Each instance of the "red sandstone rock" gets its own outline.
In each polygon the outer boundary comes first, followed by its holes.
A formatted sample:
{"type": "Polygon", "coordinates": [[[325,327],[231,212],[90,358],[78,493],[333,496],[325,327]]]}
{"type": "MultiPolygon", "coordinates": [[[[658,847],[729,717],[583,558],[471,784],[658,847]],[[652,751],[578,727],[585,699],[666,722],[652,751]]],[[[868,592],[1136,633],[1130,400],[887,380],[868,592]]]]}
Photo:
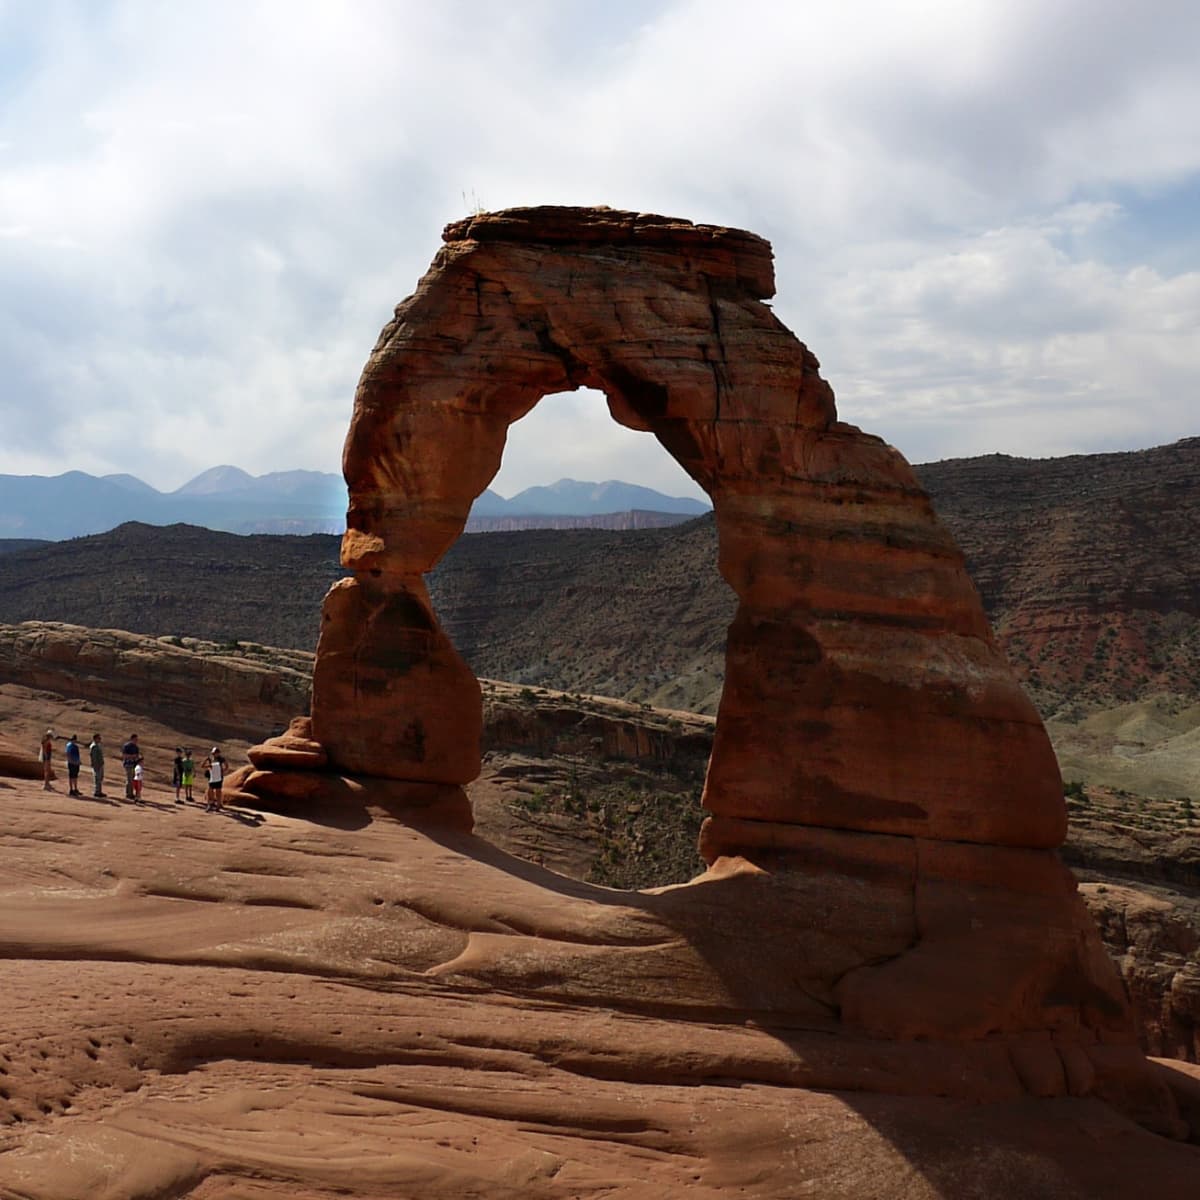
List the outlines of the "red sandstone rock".
{"type": "MultiPolygon", "coordinates": [[[[561,1002],[622,1003],[630,972],[653,983],[642,1003],[788,1024],[911,1046],[924,1039],[969,1046],[981,1062],[1003,1048],[1003,1078],[1020,1093],[1042,1097],[1101,1096],[1160,1132],[1181,1132],[1171,1094],[1141,1057],[1119,980],[1054,849],[1066,833],[1061,781],[1043,726],[995,644],[960,554],[900,454],[839,420],[816,359],[761,302],[773,291],[770,247],[747,233],[610,210],[526,209],[478,216],[450,227],[432,267],[381,334],[360,381],[342,463],[351,496],[341,560],[354,573],[326,596],[314,675],[311,738],[327,752],[329,768],[292,781],[271,771],[239,777],[237,786],[286,800],[359,786],[364,797],[468,783],[479,770],[480,689],[438,625],[422,580],[463,529],[471,503],[497,473],[508,427],[548,393],[588,386],[604,390],[616,421],[653,433],[714,500],[721,571],[739,597],[703,802],[711,813],[700,842],[711,872],[645,906],[680,935],[651,943],[614,933],[605,955],[561,931],[551,954],[531,956],[510,923],[458,916],[470,935],[459,953],[429,969],[438,979],[561,1002]]],[[[542,909],[521,919],[542,932],[549,920],[542,909]]]]}
{"type": "Polygon", "coordinates": [[[181,727],[208,738],[258,736],[276,726],[282,714],[307,708],[312,657],[301,651],[259,647],[259,654],[236,653],[215,644],[190,638],[184,643],[117,630],[99,630],[55,622],[32,621],[0,626],[0,680],[121,706],[131,713],[171,717],[181,727]]]}
{"type": "Polygon", "coordinates": [[[720,569],[740,598],[704,803],[718,816],[1028,847],[1052,847],[1062,840],[1066,817],[1054,758],[1040,721],[995,646],[960,555],[901,456],[882,442],[836,420],[833,397],[812,356],[761,302],[773,289],[770,247],[744,232],[608,210],[523,209],[478,216],[450,227],[432,268],[383,332],[363,373],[343,459],[351,499],[342,562],[356,572],[327,598],[314,684],[313,732],[339,766],[358,773],[459,783],[474,777],[478,701],[467,673],[437,626],[420,581],[462,530],[471,503],[498,470],[507,428],[547,393],[589,385],[604,390],[616,420],[654,433],[713,498],[720,530],[720,569]],[[412,754],[412,721],[419,722],[424,758],[412,754]]]}
{"type": "Polygon", "coordinates": [[[307,716],[293,718],[286,733],[269,739],[264,743],[251,749],[248,756],[255,767],[263,768],[272,767],[304,769],[321,769],[328,764],[328,756],[322,745],[311,737],[311,718],[307,716]]]}
{"type": "Polygon", "coordinates": [[[231,773],[223,790],[225,802],[255,808],[297,813],[312,817],[331,815],[336,819],[365,814],[370,808],[388,814],[408,824],[423,826],[437,826],[468,833],[474,825],[470,804],[463,788],[452,785],[357,777],[295,767],[260,770],[250,766],[231,773]]]}
{"type": "MultiPolygon", "coordinates": [[[[786,1200],[805,1194],[842,1200],[989,1200],[998,1196],[1119,1200],[1146,1190],[1165,1200],[1191,1200],[1200,1177],[1200,1150],[1139,1130],[1118,1108],[1176,1135],[1184,1131],[1154,1099],[1168,1088],[1194,1118],[1200,1108],[1185,1064],[1147,1066],[1127,1045],[1032,1030],[972,1039],[897,1040],[839,1028],[807,973],[851,958],[852,946],[828,927],[854,928],[860,952],[880,958],[911,940],[904,909],[876,902],[892,885],[869,886],[890,855],[864,853],[859,875],[776,870],[724,859],[699,882],[654,893],[620,893],[557,877],[469,836],[427,836],[380,816],[323,825],[269,813],[258,827],[188,807],[158,811],[78,802],[21,780],[5,808],[5,833],[23,852],[0,861],[0,935],[8,963],[0,1056],[0,1193],[46,1200],[92,1197],[370,1197],[655,1198],[786,1200]]],[[[906,840],[859,835],[865,846],[906,840]]]]}
{"type": "Polygon", "coordinates": [[[37,759],[35,751],[26,751],[7,744],[0,744],[0,776],[32,780],[41,780],[43,776],[43,764],[37,759]]]}
{"type": "Polygon", "coordinates": [[[312,685],[321,695],[320,707],[313,705],[313,733],[338,768],[362,775],[414,781],[459,784],[470,782],[479,772],[481,704],[479,683],[438,626],[419,575],[382,581],[369,576],[363,580],[342,580],[332,588],[325,601],[312,685]]]}

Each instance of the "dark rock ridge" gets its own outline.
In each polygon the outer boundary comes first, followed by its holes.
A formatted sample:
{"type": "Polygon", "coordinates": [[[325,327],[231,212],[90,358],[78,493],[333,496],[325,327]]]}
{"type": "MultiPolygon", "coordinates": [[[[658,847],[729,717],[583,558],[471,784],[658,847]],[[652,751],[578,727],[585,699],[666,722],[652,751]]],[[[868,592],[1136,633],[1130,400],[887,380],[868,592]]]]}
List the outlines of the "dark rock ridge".
{"type": "Polygon", "coordinates": [[[315,640],[306,630],[325,590],[339,575],[337,538],[327,535],[284,537],[266,535],[236,536],[185,524],[163,528],[133,522],[108,532],[0,557],[0,621],[48,620],[97,628],[123,629],[154,636],[196,637],[224,644],[239,640],[312,650],[315,640]],[[227,586],[236,575],[240,582],[237,589],[227,586]]]}
{"type": "Polygon", "coordinates": [[[1111,701],[1133,699],[1155,691],[1200,695],[1200,524],[1200,437],[1144,451],[1035,460],[995,455],[926,465],[918,471],[939,512],[956,535],[1001,642],[1026,683],[1047,708],[1064,700],[1111,701]]]}
{"type": "Polygon", "coordinates": [[[510,516],[477,516],[473,511],[466,524],[466,531],[470,533],[513,532],[538,529],[564,530],[570,529],[618,530],[623,531],[667,527],[683,523],[694,518],[693,514],[650,511],[635,509],[591,516],[516,515],[510,516]]]}

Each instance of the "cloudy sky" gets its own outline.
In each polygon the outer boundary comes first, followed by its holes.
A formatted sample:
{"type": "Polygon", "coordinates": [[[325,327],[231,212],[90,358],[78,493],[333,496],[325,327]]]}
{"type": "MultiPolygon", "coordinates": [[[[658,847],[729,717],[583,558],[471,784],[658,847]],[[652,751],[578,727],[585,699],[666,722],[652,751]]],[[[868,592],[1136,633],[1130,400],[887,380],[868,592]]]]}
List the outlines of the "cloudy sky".
{"type": "MultiPolygon", "coordinates": [[[[778,313],[819,356],[844,418],[885,436],[915,462],[995,451],[1032,456],[1148,447],[1200,431],[1200,10],[1192,0],[620,0],[78,0],[0,0],[0,474],[129,471],[166,490],[224,461],[258,473],[295,467],[336,471],[357,375],[379,329],[431,260],[443,225],[477,207],[599,203],[754,229],[775,243],[778,313]]],[[[548,398],[514,430],[496,488],[504,494],[561,477],[631,479],[677,494],[694,490],[651,438],[615,427],[595,394],[548,398]]]]}

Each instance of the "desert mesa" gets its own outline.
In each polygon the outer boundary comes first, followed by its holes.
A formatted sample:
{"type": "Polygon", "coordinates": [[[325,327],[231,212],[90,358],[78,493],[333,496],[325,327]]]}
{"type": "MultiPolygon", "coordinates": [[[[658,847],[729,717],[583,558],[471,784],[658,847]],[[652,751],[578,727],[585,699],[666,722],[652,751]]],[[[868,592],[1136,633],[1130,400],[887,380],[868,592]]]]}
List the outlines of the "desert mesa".
{"type": "MultiPolygon", "coordinates": [[[[381,333],[358,385],[343,461],[350,497],[340,579],[324,599],[309,707],[225,782],[230,814],[72,800],[29,779],[4,779],[6,1030],[0,1064],[0,1197],[242,1198],[364,1196],[1122,1197],[1144,1188],[1182,1199],[1200,1189],[1200,1073],[1141,1052],[1127,993],[1059,852],[1067,830],[1061,776],[1042,721],[997,645],[959,550],[900,453],[841,420],[816,358],[774,315],[771,246],[751,233],[608,209],[531,208],[480,214],[448,226],[430,269],[381,333]],[[508,429],[545,395],[585,386],[603,391],[615,421],[653,434],[713,500],[720,573],[738,597],[703,792],[702,873],[687,883],[632,892],[585,884],[517,858],[476,833],[468,789],[481,773],[482,687],[441,627],[426,582],[499,467],[508,429]]],[[[177,705],[155,736],[176,738],[177,705]]]]}

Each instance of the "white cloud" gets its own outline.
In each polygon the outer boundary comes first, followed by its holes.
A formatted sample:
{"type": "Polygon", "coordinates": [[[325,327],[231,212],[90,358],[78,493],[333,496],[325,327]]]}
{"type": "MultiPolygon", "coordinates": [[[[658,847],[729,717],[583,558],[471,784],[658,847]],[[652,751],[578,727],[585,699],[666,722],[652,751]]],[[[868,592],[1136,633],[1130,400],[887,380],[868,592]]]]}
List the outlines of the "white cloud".
{"type": "MultiPolygon", "coordinates": [[[[847,418],[883,433],[915,459],[992,450],[1039,453],[1151,444],[1195,431],[1197,281],[1145,227],[1155,266],[1123,259],[1110,248],[1140,217],[1126,202],[1200,178],[1199,7],[1187,0],[943,0],[781,4],[760,0],[681,0],[654,4],[527,0],[506,5],[246,0],[187,5],[120,0],[0,8],[0,284],[10,301],[0,313],[0,471],[131,470],[164,487],[220,460],[261,471],[297,466],[336,469],[356,376],[378,329],[427,266],[445,222],[480,204],[606,203],[752,227],[776,243],[781,315],[820,356],[847,418]]],[[[678,492],[651,441],[607,423],[598,402],[554,397],[539,406],[514,435],[503,469],[510,489],[570,474],[598,478],[625,473],[678,492]]]]}
{"type": "Polygon", "coordinates": [[[1093,260],[1073,260],[1055,244],[1054,233],[1080,220],[1076,210],[1040,223],[988,231],[909,261],[880,266],[829,286],[830,307],[854,334],[853,345],[833,327],[827,329],[843,417],[885,433],[913,460],[1000,451],[1031,456],[1152,445],[1195,433],[1193,398],[1200,371],[1200,271],[1167,277],[1147,267],[1118,269],[1093,260]]]}

